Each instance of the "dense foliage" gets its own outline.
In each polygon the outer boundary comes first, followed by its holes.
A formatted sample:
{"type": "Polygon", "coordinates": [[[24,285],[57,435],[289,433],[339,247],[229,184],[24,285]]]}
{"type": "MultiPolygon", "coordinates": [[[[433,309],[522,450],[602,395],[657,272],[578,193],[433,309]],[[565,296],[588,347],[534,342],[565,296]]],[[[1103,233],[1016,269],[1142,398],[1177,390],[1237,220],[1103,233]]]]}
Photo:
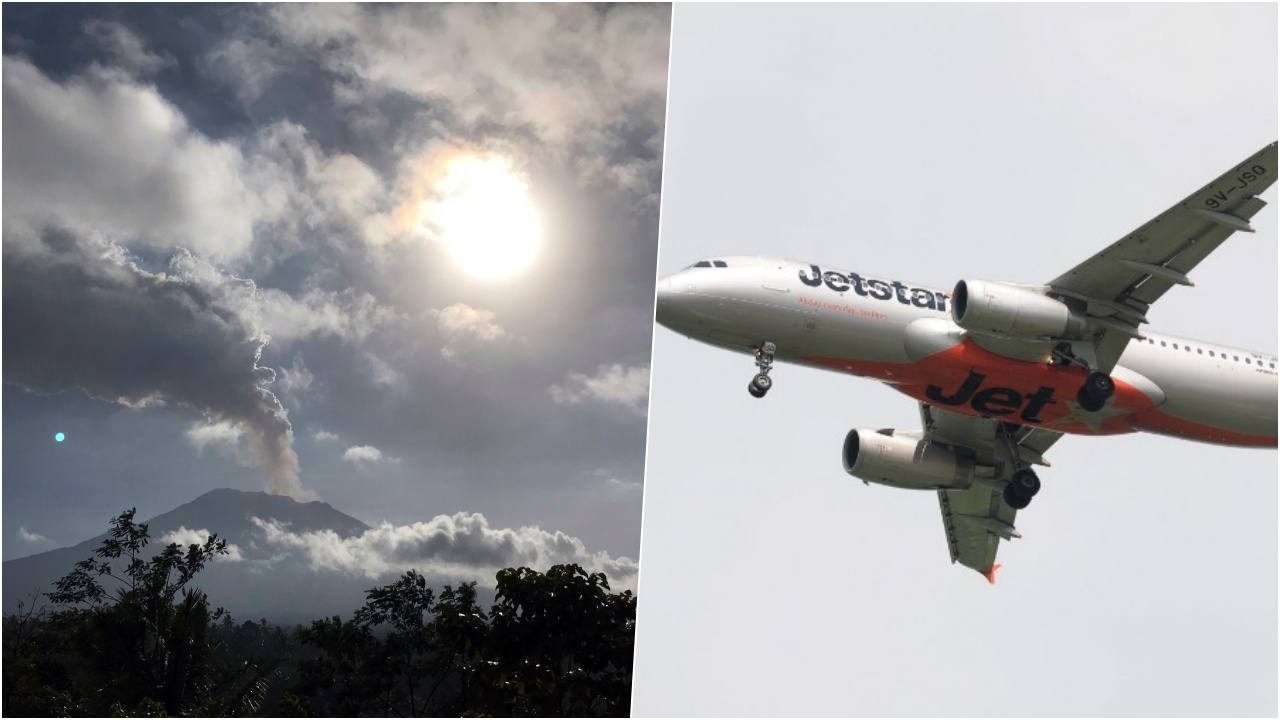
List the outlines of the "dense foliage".
{"type": "Polygon", "coordinates": [[[290,631],[262,621],[237,623],[223,608],[214,608],[192,582],[207,563],[228,550],[214,535],[202,545],[169,545],[149,559],[144,559],[149,529],[129,510],[117,517],[101,547],[58,582],[41,608],[39,598],[3,619],[3,715],[8,716],[443,716],[627,716],[629,707],[636,600],[631,592],[612,593],[604,574],[592,574],[575,565],[556,565],[543,574],[523,567],[503,570],[497,574],[496,601],[487,613],[478,604],[475,582],[433,590],[416,570],[404,573],[395,583],[367,590],[366,601],[347,621],[336,615],[290,631]]]}

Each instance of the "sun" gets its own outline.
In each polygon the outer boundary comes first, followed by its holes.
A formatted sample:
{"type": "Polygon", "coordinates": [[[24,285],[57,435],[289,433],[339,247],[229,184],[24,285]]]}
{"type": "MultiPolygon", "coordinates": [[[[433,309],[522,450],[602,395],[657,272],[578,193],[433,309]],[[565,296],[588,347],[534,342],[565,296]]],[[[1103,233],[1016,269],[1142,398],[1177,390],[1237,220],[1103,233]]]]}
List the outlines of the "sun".
{"type": "Polygon", "coordinates": [[[500,157],[482,157],[467,155],[451,160],[444,176],[435,186],[439,200],[424,207],[425,219],[439,230],[440,236],[459,265],[468,273],[479,278],[495,279],[508,277],[526,268],[534,259],[541,242],[541,228],[537,212],[528,194],[528,185],[515,174],[506,160],[500,157]]]}

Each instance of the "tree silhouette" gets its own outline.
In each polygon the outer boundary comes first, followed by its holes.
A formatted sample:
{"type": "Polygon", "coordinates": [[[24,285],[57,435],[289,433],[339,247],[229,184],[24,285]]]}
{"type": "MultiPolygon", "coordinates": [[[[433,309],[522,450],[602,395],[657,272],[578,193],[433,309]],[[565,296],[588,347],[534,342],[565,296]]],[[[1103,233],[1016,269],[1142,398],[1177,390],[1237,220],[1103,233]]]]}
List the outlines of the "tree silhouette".
{"type": "Polygon", "coordinates": [[[49,595],[52,606],[23,605],[4,620],[4,716],[232,716],[270,714],[285,716],[625,716],[629,710],[636,601],[631,592],[612,593],[606,577],[574,565],[555,565],[544,574],[522,566],[497,572],[495,602],[487,613],[479,607],[475,582],[444,586],[437,594],[417,571],[409,570],[393,583],[366,591],[366,602],[346,622],[339,616],[316,621],[290,634],[263,621],[237,624],[192,584],[199,573],[228,547],[214,535],[185,549],[174,543],[149,556],[148,525],[135,523],[132,508],[112,520],[109,534],[92,556],[76,564],[49,595]]]}
{"type": "Polygon", "coordinates": [[[218,619],[230,619],[222,608],[212,610],[204,592],[189,585],[214,557],[227,554],[226,543],[211,534],[203,544],[193,543],[185,549],[173,542],[148,559],[149,526],[133,522],[137,509],[130,509],[111,520],[111,529],[93,556],[80,562],[47,595],[54,606],[37,616],[6,618],[6,631],[12,626],[16,630],[13,648],[6,642],[6,669],[17,667],[19,680],[11,694],[7,676],[4,714],[177,715],[181,714],[222,715],[252,714],[258,712],[273,665],[250,658],[231,663],[212,660],[211,628],[218,619]],[[20,642],[24,626],[38,642],[20,642]]]}

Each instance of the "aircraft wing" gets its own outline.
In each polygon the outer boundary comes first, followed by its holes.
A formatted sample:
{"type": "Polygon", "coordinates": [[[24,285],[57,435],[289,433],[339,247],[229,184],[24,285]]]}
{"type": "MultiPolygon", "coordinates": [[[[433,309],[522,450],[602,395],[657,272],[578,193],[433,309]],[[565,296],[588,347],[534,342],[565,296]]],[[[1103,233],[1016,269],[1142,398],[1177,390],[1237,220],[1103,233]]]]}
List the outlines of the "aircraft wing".
{"type": "Polygon", "coordinates": [[[1100,370],[1111,371],[1131,337],[1136,337],[1150,306],[1175,284],[1191,285],[1188,275],[1199,263],[1236,231],[1253,232],[1248,221],[1267,204],[1257,196],[1275,182],[1277,171],[1277,145],[1273,142],[1152,220],[1048,284],[1050,294],[1086,301],[1088,315],[1098,330],[1094,346],[1100,370]]]}
{"type": "Polygon", "coordinates": [[[1002,483],[1013,472],[1012,453],[1017,451],[1023,465],[1044,464],[1043,454],[1061,437],[1061,433],[964,415],[922,403],[920,409],[925,439],[951,447],[973,457],[976,464],[997,468],[993,477],[981,479],[965,490],[938,490],[938,496],[951,559],[975,570],[994,582],[995,560],[1000,540],[1020,537],[1014,525],[1016,511],[1003,502],[1001,491],[1002,483]]]}

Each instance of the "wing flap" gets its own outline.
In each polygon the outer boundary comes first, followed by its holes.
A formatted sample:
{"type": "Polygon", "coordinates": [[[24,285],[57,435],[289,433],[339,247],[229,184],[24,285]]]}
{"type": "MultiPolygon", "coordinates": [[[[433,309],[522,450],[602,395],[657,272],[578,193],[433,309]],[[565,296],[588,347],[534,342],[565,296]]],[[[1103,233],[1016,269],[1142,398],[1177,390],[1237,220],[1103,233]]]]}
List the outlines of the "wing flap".
{"type": "Polygon", "coordinates": [[[1002,500],[1003,483],[1013,472],[1011,449],[1018,454],[1021,465],[1046,464],[1043,455],[1063,435],[1054,431],[1000,423],[994,420],[964,415],[922,403],[920,409],[925,438],[971,454],[975,464],[991,469],[989,478],[983,477],[966,490],[937,490],[945,534],[952,562],[962,564],[992,579],[1000,541],[1021,537],[1015,527],[1016,511],[1002,500]]]}
{"type": "Polygon", "coordinates": [[[966,490],[938,490],[938,496],[952,561],[986,574],[994,567],[1000,540],[1020,536],[1014,526],[1016,511],[1004,504],[999,493],[985,485],[977,484],[966,490]]]}

